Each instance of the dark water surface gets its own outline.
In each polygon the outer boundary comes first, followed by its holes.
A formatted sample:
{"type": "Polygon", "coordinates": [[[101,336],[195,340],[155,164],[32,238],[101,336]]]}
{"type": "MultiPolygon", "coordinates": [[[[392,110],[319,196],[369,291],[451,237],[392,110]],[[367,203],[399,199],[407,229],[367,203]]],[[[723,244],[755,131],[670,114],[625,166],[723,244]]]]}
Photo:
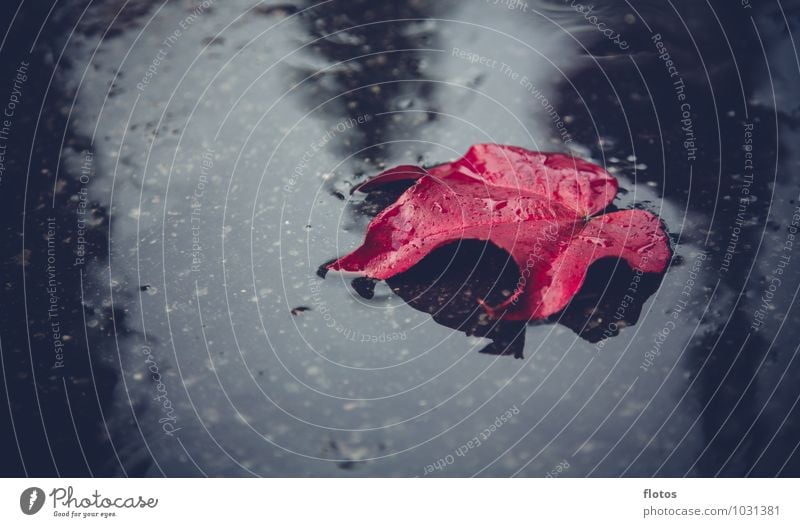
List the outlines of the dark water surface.
{"type": "Polygon", "coordinates": [[[32,475],[487,476],[800,476],[799,337],[800,250],[794,236],[800,221],[798,62],[794,38],[800,24],[798,2],[600,1],[589,16],[563,1],[332,1],[319,2],[69,0],[5,5],[0,104],[12,110],[3,136],[2,209],[2,373],[2,474],[32,475]],[[354,185],[394,164],[436,164],[459,157],[474,143],[512,144],[535,150],[568,152],[603,165],[621,181],[615,208],[644,208],[662,217],[673,243],[674,257],[664,277],[644,277],[633,304],[615,324],[622,296],[637,276],[621,262],[601,262],[567,311],[544,323],[492,323],[475,302],[513,288],[519,273],[503,252],[474,242],[446,248],[399,278],[376,284],[318,272],[321,265],[359,245],[370,218],[393,196],[350,194],[354,185]]]}

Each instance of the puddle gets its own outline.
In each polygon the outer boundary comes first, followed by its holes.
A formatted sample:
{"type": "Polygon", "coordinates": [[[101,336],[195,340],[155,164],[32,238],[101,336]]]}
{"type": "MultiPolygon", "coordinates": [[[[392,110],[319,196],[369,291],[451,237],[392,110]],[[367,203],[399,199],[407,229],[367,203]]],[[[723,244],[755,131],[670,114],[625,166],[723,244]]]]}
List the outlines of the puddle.
{"type": "MultiPolygon", "coordinates": [[[[6,237],[23,252],[9,264],[8,306],[28,318],[3,332],[4,367],[14,387],[29,387],[31,358],[45,409],[40,420],[17,416],[18,433],[49,454],[26,468],[35,473],[136,475],[385,476],[543,476],[566,465],[565,476],[797,474],[800,461],[789,456],[797,436],[794,348],[798,331],[790,323],[799,274],[792,255],[775,284],[775,270],[796,248],[790,244],[798,193],[790,81],[798,74],[791,50],[776,35],[784,23],[768,8],[757,18],[773,77],[769,76],[748,15],[720,14],[728,31],[750,39],[734,47],[737,71],[711,11],[688,2],[675,2],[692,22],[704,51],[702,61],[674,11],[643,1],[640,14],[614,6],[597,10],[630,46],[626,51],[561,2],[527,1],[525,10],[500,1],[263,3],[205,0],[158,4],[110,2],[90,7],[78,25],[77,1],[60,4],[31,56],[29,100],[42,105],[43,117],[33,149],[20,132],[15,171],[29,178],[9,191],[27,209],[25,219],[8,209],[6,237]],[[570,153],[607,167],[621,182],[615,209],[643,208],[661,217],[675,246],[672,263],[662,279],[639,279],[624,263],[599,265],[569,310],[544,323],[494,325],[482,315],[476,299],[514,290],[513,265],[481,285],[479,278],[508,264],[503,252],[468,245],[443,251],[417,271],[384,284],[317,275],[320,266],[358,246],[370,219],[392,196],[351,194],[355,186],[392,165],[431,165],[459,158],[471,144],[492,142],[570,153]],[[53,369],[47,267],[49,238],[55,251],[64,369],[53,369]],[[651,36],[660,30],[686,87],[678,91],[651,36]],[[508,412],[508,418],[466,456],[453,454],[508,412]],[[642,299],[623,309],[619,293],[635,282],[642,299]],[[439,274],[455,259],[469,264],[448,277],[439,274]],[[749,125],[755,147],[743,150],[749,125]],[[79,419],[61,411],[66,399],[79,419]],[[85,456],[70,455],[80,442],[85,456]],[[749,159],[757,176],[747,180],[749,159]]],[[[32,130],[36,114],[28,105],[17,130],[32,130]]]]}

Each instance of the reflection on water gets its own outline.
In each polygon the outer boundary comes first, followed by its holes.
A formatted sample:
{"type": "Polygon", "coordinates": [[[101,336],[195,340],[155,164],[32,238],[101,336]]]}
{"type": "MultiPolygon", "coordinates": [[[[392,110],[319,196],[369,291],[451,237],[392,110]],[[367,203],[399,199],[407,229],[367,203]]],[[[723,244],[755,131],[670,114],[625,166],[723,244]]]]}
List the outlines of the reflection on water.
{"type": "MultiPolygon", "coordinates": [[[[631,45],[628,54],[562,2],[528,1],[524,11],[484,1],[263,3],[241,2],[108,2],[90,7],[67,41],[81,11],[75,2],[61,2],[33,54],[30,99],[45,105],[31,160],[13,160],[20,174],[39,175],[9,192],[26,207],[24,253],[9,265],[8,310],[20,315],[3,332],[4,369],[21,372],[8,385],[31,394],[30,360],[44,410],[32,420],[21,399],[13,403],[17,434],[43,456],[26,468],[35,473],[161,475],[310,475],[417,476],[515,406],[519,412],[483,444],[436,475],[543,476],[566,461],[569,475],[797,474],[794,387],[784,385],[794,371],[795,328],[782,325],[796,290],[797,270],[790,267],[762,332],[747,329],[785,239],[798,191],[786,149],[793,109],[785,86],[770,84],[752,22],[734,9],[717,9],[719,24],[743,38],[726,43],[707,4],[674,2],[703,50],[702,61],[677,13],[658,2],[642,2],[637,13],[613,3],[597,10],[631,45]],[[593,268],[591,282],[554,324],[489,324],[467,299],[514,288],[515,273],[502,252],[464,244],[433,255],[426,266],[387,282],[351,284],[316,275],[320,264],[357,246],[380,198],[351,196],[352,187],[389,165],[442,163],[483,142],[514,144],[535,150],[568,151],[608,167],[622,182],[617,208],[644,207],[664,219],[675,244],[675,260],[664,277],[642,285],[640,301],[623,315],[625,324],[608,325],[633,274],[624,264],[606,262],[593,268]],[[64,372],[50,369],[47,304],[47,224],[57,217],[59,306],[69,366],[64,372]],[[739,211],[745,123],[755,123],[758,174],[728,271],[720,271],[739,211]],[[687,160],[679,101],[650,33],[661,32],[687,86],[699,156],[687,160]],[[74,264],[78,243],[87,251],[83,263],[74,264]],[[453,260],[467,264],[439,274],[453,260]]],[[[767,59],[782,64],[785,79],[797,74],[783,41],[766,36],[767,59]]],[[[783,17],[770,10],[757,20],[765,35],[777,34],[783,17]]],[[[8,242],[19,248],[20,215],[8,210],[8,242]]],[[[34,129],[34,111],[18,130],[34,129]]]]}

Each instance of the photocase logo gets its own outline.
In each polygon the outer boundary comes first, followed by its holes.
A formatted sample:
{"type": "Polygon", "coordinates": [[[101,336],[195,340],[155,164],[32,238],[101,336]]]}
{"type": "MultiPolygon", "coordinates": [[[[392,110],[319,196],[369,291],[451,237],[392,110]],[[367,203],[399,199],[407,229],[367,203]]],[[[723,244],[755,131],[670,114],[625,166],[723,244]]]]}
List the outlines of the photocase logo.
{"type": "Polygon", "coordinates": [[[23,491],[20,497],[20,506],[23,513],[27,515],[34,515],[41,509],[45,501],[45,494],[43,490],[37,487],[32,487],[23,491]]]}

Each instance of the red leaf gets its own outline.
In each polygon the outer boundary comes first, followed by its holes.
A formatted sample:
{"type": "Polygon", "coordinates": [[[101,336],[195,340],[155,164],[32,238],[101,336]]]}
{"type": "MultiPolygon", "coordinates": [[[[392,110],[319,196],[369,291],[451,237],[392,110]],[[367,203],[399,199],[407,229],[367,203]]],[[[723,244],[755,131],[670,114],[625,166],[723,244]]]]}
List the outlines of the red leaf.
{"type": "Polygon", "coordinates": [[[670,255],[666,236],[656,215],[640,210],[627,210],[591,217],[606,208],[613,200],[617,191],[617,180],[599,166],[562,154],[532,152],[518,147],[484,144],[474,146],[459,160],[427,169],[406,165],[387,170],[356,188],[367,192],[390,182],[413,180],[417,181],[369,224],[364,242],[357,250],[327,266],[332,270],[353,272],[376,279],[386,279],[408,270],[436,248],[461,239],[488,240],[509,253],[519,268],[520,278],[516,292],[499,306],[482,305],[491,316],[515,320],[540,319],[561,311],[580,288],[590,265],[601,258],[623,258],[635,270],[656,273],[664,270],[670,255]]]}

